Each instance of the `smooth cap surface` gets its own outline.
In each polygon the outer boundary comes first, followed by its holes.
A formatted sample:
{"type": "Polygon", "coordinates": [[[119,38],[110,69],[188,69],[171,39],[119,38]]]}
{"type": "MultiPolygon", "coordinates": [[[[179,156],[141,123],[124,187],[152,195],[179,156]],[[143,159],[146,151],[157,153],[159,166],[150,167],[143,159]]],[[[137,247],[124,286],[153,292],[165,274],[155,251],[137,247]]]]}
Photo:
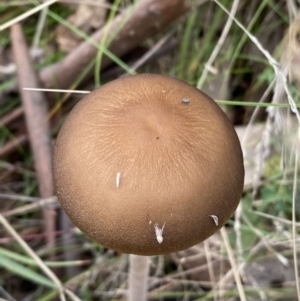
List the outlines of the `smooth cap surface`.
{"type": "Polygon", "coordinates": [[[244,172],[242,153],[239,141],[233,127],[223,112],[213,100],[195,88],[179,80],[159,75],[144,74],[121,78],[104,85],[90,93],[79,102],[68,116],[58,135],[54,151],[53,170],[57,197],[63,208],[74,224],[92,239],[107,247],[121,252],[145,255],[163,254],[183,250],[204,240],[222,227],[232,215],[238,204],[243,190],[244,172]]]}

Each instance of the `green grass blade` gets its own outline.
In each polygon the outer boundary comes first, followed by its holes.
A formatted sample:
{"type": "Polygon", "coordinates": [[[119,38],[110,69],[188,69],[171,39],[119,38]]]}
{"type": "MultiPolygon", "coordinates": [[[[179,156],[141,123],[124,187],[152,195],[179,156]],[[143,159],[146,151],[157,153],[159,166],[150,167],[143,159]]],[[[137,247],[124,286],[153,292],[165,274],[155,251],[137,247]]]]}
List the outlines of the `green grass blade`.
{"type": "Polygon", "coordinates": [[[40,274],[12,260],[5,256],[1,255],[0,256],[0,266],[1,266],[11,272],[22,277],[23,278],[27,279],[37,284],[51,288],[57,288],[55,284],[40,274]]]}

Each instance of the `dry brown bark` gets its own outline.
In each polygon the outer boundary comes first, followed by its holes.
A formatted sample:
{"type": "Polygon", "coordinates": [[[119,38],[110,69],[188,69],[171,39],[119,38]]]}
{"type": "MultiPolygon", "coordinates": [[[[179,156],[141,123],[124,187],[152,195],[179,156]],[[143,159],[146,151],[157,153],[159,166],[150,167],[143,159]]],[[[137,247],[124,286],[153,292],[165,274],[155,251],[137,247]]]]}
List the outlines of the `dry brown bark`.
{"type": "MultiPolygon", "coordinates": [[[[109,39],[122,23],[121,29],[108,47],[109,50],[118,57],[120,57],[132,50],[142,41],[161,31],[173,21],[187,11],[185,4],[185,0],[142,0],[137,5],[132,12],[128,9],[114,19],[111,23],[93,34],[90,38],[99,43],[107,35],[109,39]]],[[[40,72],[40,76],[43,86],[47,88],[68,88],[95,57],[99,50],[89,42],[85,41],[63,59],[59,62],[51,66],[45,68],[40,72]]],[[[105,55],[102,60],[101,69],[107,67],[112,61],[105,55]]]]}

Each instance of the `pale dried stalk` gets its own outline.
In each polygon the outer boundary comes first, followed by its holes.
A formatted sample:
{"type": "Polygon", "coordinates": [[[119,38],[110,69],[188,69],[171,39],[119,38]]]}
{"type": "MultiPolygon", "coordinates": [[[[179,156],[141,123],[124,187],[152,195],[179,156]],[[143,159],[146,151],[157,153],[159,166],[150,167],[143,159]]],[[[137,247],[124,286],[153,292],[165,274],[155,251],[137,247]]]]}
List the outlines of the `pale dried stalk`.
{"type": "Polygon", "coordinates": [[[11,20],[0,26],[0,31],[2,31],[7,28],[25,19],[34,14],[51,5],[58,1],[59,0],[50,0],[28,11],[11,20]]]}
{"type": "Polygon", "coordinates": [[[293,249],[294,264],[295,278],[298,300],[300,300],[300,287],[299,283],[298,262],[297,249],[296,240],[297,236],[296,223],[296,198],[297,194],[298,176],[298,164],[299,154],[298,147],[300,139],[300,127],[298,127],[296,143],[295,144],[295,158],[294,179],[293,185],[292,202],[292,223],[293,221],[292,229],[293,249]]]}
{"type": "MultiPolygon", "coordinates": [[[[232,25],[233,21],[233,19],[229,17],[225,25],[221,35],[216,45],[207,62],[199,80],[197,84],[197,89],[202,89],[204,83],[207,76],[208,72],[219,53],[219,52],[225,41],[232,25]]],[[[230,15],[234,16],[237,10],[240,0],[234,0],[231,10],[230,15]]]]}
{"type": "Polygon", "coordinates": [[[241,301],[247,301],[244,289],[242,283],[239,271],[238,265],[236,264],[232,248],[231,248],[226,230],[223,226],[220,231],[223,239],[224,243],[228,256],[232,269],[234,276],[236,284],[239,294],[241,301]]]}

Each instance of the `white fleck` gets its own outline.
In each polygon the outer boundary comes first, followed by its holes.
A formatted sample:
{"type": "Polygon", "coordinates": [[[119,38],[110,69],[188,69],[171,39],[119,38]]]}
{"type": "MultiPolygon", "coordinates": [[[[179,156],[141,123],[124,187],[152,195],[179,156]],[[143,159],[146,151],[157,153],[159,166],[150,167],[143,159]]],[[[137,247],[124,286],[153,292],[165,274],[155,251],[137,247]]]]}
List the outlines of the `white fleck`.
{"type": "Polygon", "coordinates": [[[210,215],[210,216],[213,220],[216,226],[218,226],[219,222],[218,224],[218,217],[215,215],[210,215]]]}
{"type": "Polygon", "coordinates": [[[154,228],[155,228],[155,232],[158,243],[161,244],[163,242],[163,238],[162,236],[165,224],[165,222],[162,228],[161,229],[157,223],[155,223],[154,228]]]}
{"type": "Polygon", "coordinates": [[[190,102],[190,100],[186,98],[185,97],[182,101],[183,104],[189,104],[190,102]]]}
{"type": "Polygon", "coordinates": [[[116,175],[116,187],[118,188],[120,184],[121,173],[119,171],[116,175]]]}
{"type": "Polygon", "coordinates": [[[165,90],[162,90],[162,93],[165,93],[165,90]]]}
{"type": "Polygon", "coordinates": [[[152,221],[149,221],[149,225],[151,225],[152,221]]]}

